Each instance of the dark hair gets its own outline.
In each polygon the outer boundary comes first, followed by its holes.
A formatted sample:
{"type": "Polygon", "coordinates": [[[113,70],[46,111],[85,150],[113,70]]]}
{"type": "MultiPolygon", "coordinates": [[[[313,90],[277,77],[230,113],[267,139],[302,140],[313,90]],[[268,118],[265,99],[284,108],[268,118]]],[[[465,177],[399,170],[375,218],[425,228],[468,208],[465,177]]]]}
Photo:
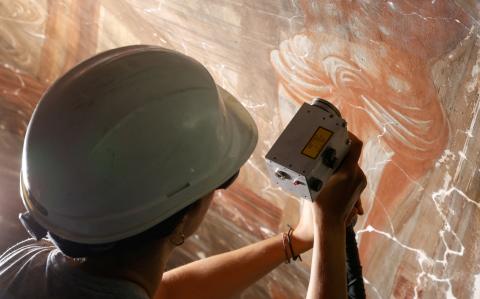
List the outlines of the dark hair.
{"type": "MultiPolygon", "coordinates": [[[[164,238],[170,235],[178,225],[188,211],[194,207],[199,202],[198,200],[179,211],[163,221],[147,230],[141,233],[125,239],[113,242],[101,244],[84,244],[66,240],[50,232],[48,234],[53,243],[66,255],[73,258],[91,257],[101,255],[113,250],[118,250],[127,249],[138,247],[138,243],[145,243],[164,238]]],[[[239,172],[237,172],[216,189],[226,189],[233,183],[238,176],[239,172]]]]}
{"type": "Polygon", "coordinates": [[[91,257],[106,253],[108,251],[120,249],[127,249],[134,246],[138,246],[139,242],[143,243],[164,238],[171,234],[189,210],[199,202],[197,201],[177,212],[160,223],[141,233],[128,238],[113,242],[100,244],[86,244],[70,241],[62,238],[50,232],[48,233],[51,240],[62,252],[64,254],[70,257],[74,258],[91,257]]]}

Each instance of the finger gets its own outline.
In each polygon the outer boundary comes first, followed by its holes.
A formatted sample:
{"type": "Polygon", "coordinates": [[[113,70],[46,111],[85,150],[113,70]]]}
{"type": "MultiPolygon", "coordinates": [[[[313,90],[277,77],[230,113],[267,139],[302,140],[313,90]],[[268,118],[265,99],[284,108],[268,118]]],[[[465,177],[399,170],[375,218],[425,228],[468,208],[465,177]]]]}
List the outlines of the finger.
{"type": "Polygon", "coordinates": [[[357,212],[359,212],[355,209],[357,208],[353,208],[351,212],[347,218],[346,222],[345,222],[347,226],[351,226],[355,224],[357,219],[357,212]]]}
{"type": "MultiPolygon", "coordinates": [[[[357,205],[357,204],[360,200],[362,192],[363,192],[367,185],[366,178],[362,170],[357,166],[358,170],[355,178],[355,182],[353,186],[352,186],[354,189],[351,196],[350,203],[352,207],[357,205]]],[[[363,213],[363,208],[362,211],[363,213]]]]}
{"type": "Polygon", "coordinates": [[[365,174],[358,164],[356,169],[357,173],[356,177],[357,177],[358,184],[360,187],[361,192],[363,192],[365,189],[367,185],[367,179],[365,174]]]}
{"type": "Polygon", "coordinates": [[[361,154],[363,144],[354,134],[349,132],[350,140],[351,140],[350,149],[342,165],[338,171],[341,172],[347,172],[349,173],[356,165],[357,164],[361,154]]]}
{"type": "Polygon", "coordinates": [[[364,212],[363,208],[362,203],[360,198],[356,203],[355,206],[358,215],[363,215],[364,213],[364,212]]]}
{"type": "Polygon", "coordinates": [[[302,202],[302,210],[301,215],[303,216],[308,215],[312,213],[313,205],[312,201],[304,200],[302,202]]]}
{"type": "Polygon", "coordinates": [[[350,142],[349,159],[351,159],[353,161],[358,162],[359,158],[360,157],[363,145],[363,143],[357,136],[350,132],[349,131],[349,136],[351,143],[350,142]]]}
{"type": "Polygon", "coordinates": [[[350,224],[352,219],[354,216],[356,212],[355,206],[348,215],[345,222],[348,226],[350,224]]]}

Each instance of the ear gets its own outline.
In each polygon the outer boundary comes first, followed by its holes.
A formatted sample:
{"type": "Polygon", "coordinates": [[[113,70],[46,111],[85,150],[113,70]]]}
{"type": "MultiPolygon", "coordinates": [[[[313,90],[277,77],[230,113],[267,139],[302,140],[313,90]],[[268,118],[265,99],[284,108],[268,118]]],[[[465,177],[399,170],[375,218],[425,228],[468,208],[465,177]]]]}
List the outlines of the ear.
{"type": "Polygon", "coordinates": [[[170,234],[169,238],[169,242],[174,245],[177,246],[179,246],[183,244],[185,240],[186,237],[184,233],[184,228],[186,221],[186,219],[187,215],[184,215],[184,217],[182,219],[171,234],[170,234]]]}
{"type": "Polygon", "coordinates": [[[181,221],[177,228],[181,227],[183,230],[183,232],[187,237],[193,234],[197,230],[204,218],[212,201],[214,192],[212,192],[198,200],[184,216],[181,221]]]}

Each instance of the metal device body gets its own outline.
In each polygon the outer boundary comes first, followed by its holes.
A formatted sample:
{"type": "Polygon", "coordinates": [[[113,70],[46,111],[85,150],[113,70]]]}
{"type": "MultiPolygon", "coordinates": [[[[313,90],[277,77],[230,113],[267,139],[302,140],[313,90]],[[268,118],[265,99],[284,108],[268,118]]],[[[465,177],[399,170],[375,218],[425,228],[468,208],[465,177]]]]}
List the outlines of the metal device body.
{"type": "Polygon", "coordinates": [[[348,134],[346,121],[341,117],[340,113],[332,104],[325,100],[317,98],[313,100],[312,104],[304,103],[289,123],[267,154],[266,158],[271,180],[282,188],[295,196],[313,201],[330,177],[342,162],[350,147],[350,140],[348,134]]]}
{"type": "MultiPolygon", "coordinates": [[[[349,150],[351,142],[349,138],[346,122],[341,116],[340,112],[332,104],[325,100],[317,98],[313,100],[313,104],[303,104],[274,144],[266,156],[267,164],[272,181],[283,189],[298,197],[314,201],[319,193],[330,177],[341,164],[349,150]]],[[[346,228],[346,250],[347,290],[349,299],[362,299],[366,298],[363,280],[362,269],[359,257],[353,225],[346,228]]]]}

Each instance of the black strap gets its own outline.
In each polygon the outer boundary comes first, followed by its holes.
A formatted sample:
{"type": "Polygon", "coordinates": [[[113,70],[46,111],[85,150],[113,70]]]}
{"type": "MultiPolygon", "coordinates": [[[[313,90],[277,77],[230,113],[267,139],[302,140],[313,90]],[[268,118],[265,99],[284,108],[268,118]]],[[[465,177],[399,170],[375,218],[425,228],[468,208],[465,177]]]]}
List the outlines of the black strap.
{"type": "Polygon", "coordinates": [[[365,299],[366,297],[363,280],[362,269],[359,256],[355,235],[355,231],[353,230],[353,226],[348,226],[346,232],[346,259],[347,281],[347,290],[349,299],[365,299]]]}

